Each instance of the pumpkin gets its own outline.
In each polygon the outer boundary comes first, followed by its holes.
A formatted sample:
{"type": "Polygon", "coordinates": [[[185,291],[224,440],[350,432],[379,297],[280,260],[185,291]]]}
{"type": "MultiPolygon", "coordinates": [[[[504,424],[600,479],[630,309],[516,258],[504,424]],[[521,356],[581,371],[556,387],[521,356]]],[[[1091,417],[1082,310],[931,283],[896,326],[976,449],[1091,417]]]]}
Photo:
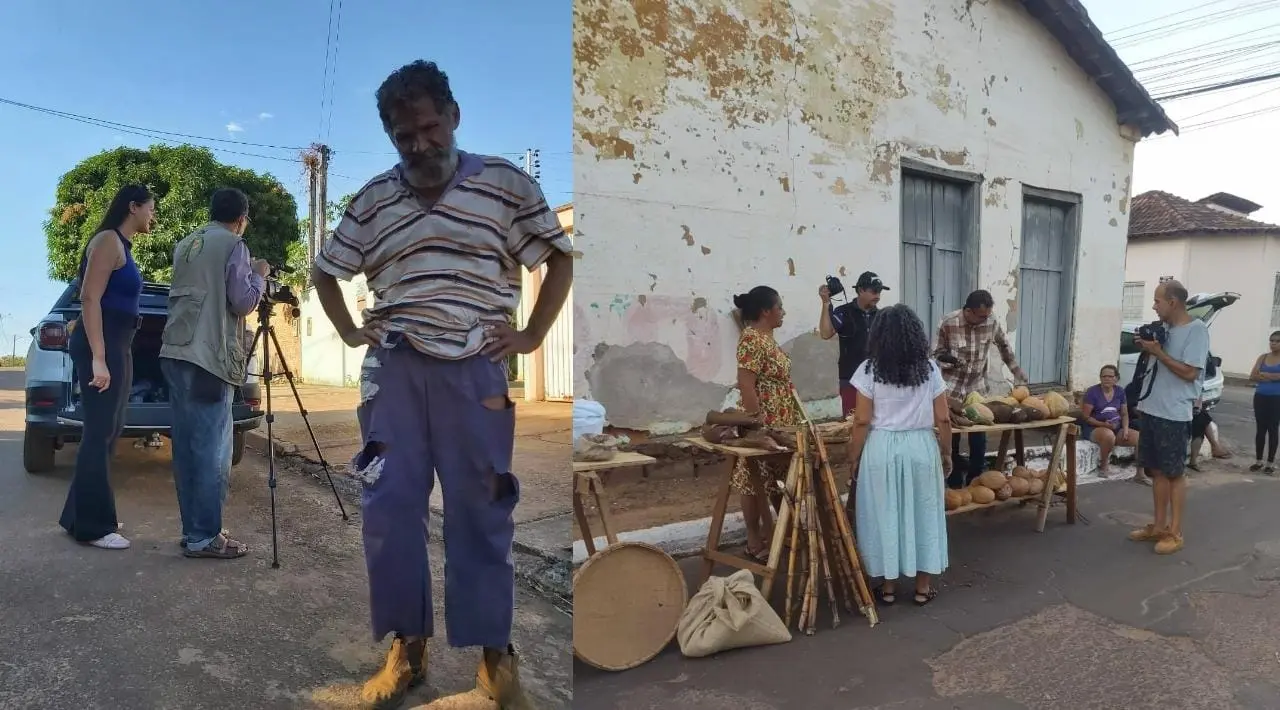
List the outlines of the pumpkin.
{"type": "Polygon", "coordinates": [[[1002,472],[993,470],[982,473],[974,482],[995,492],[999,490],[1008,482],[1005,476],[1002,472]]]}
{"type": "Polygon", "coordinates": [[[996,499],[1001,501],[1008,500],[1012,495],[1012,488],[1010,484],[1006,483],[1003,487],[998,490],[995,494],[996,499]]]}
{"type": "Polygon", "coordinates": [[[1014,467],[1012,471],[1012,476],[1018,478],[1029,480],[1033,479],[1034,477],[1030,469],[1024,466],[1019,465],[1014,467]]]}
{"type": "Polygon", "coordinates": [[[1037,414],[1029,414],[1028,421],[1039,421],[1050,417],[1050,411],[1046,403],[1038,397],[1026,397],[1021,403],[1025,409],[1034,410],[1037,414]]]}
{"type": "Polygon", "coordinates": [[[1013,414],[1013,407],[1003,402],[990,402],[985,405],[989,409],[992,414],[994,424],[1006,424],[1011,422],[1013,414]]]}
{"type": "Polygon", "coordinates": [[[987,504],[995,501],[996,492],[984,486],[978,485],[970,485],[969,490],[974,504],[987,504]]]}
{"type": "Polygon", "coordinates": [[[1026,409],[1021,406],[1017,406],[1012,409],[1010,423],[1015,424],[1021,424],[1028,421],[1028,414],[1026,409]]]}
{"type": "Polygon", "coordinates": [[[974,423],[966,419],[963,415],[953,412],[949,413],[950,423],[953,428],[966,428],[972,426],[974,423]]]}
{"type": "Polygon", "coordinates": [[[966,407],[976,404],[983,404],[984,399],[981,393],[974,391],[976,392],[970,392],[963,400],[963,405],[966,407]]]}
{"type": "Polygon", "coordinates": [[[1047,470],[1043,469],[1033,469],[1032,472],[1034,479],[1042,481],[1046,481],[1048,476],[1047,470]]]}
{"type": "Polygon", "coordinates": [[[980,403],[975,403],[971,404],[967,404],[964,411],[964,417],[978,425],[990,425],[995,423],[993,413],[987,406],[980,403]]]}
{"type": "Polygon", "coordinates": [[[1056,418],[1064,416],[1071,407],[1071,403],[1061,394],[1057,392],[1049,392],[1044,396],[1043,400],[1048,410],[1049,417],[1056,418]]]}
{"type": "Polygon", "coordinates": [[[962,505],[970,505],[974,502],[973,499],[972,492],[968,486],[963,488],[959,489],[962,501],[962,505]]]}
{"type": "Polygon", "coordinates": [[[1030,396],[1029,388],[1020,385],[1013,388],[1010,396],[1019,402],[1021,402],[1030,396]]]}
{"type": "Polygon", "coordinates": [[[948,409],[952,412],[958,414],[963,414],[964,404],[962,399],[951,396],[947,396],[947,401],[948,409]]]}
{"type": "Polygon", "coordinates": [[[1029,481],[1029,488],[1028,495],[1037,495],[1042,493],[1045,485],[1045,481],[1038,479],[1033,479],[1029,481]]]}
{"type": "Polygon", "coordinates": [[[1010,478],[1007,485],[1011,488],[1012,496],[1017,497],[1022,497],[1028,495],[1031,485],[1031,479],[1015,476],[1010,478]]]}
{"type": "Polygon", "coordinates": [[[963,496],[959,490],[948,488],[944,492],[945,505],[945,509],[949,511],[954,510],[964,505],[963,496]]]}

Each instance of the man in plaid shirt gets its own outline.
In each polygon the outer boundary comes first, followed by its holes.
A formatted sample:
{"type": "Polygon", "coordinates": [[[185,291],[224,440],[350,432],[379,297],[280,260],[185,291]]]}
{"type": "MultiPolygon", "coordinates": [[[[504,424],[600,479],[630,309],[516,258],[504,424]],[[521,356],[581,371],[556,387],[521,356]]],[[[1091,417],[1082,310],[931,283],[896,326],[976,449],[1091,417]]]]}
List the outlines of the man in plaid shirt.
{"type": "MultiPolygon", "coordinates": [[[[1002,359],[1018,383],[1026,383],[1025,374],[1018,365],[1005,333],[999,324],[991,315],[994,303],[991,294],[985,290],[976,290],[967,297],[964,307],[945,316],[940,323],[933,355],[938,362],[950,396],[962,399],[971,392],[986,394],[989,347],[993,344],[998,348],[1002,359]]],[[[957,488],[967,484],[984,471],[987,441],[985,433],[970,433],[968,471],[964,471],[958,466],[954,468],[948,484],[957,488]]],[[[959,460],[960,434],[954,434],[952,438],[953,460],[959,460]]]]}

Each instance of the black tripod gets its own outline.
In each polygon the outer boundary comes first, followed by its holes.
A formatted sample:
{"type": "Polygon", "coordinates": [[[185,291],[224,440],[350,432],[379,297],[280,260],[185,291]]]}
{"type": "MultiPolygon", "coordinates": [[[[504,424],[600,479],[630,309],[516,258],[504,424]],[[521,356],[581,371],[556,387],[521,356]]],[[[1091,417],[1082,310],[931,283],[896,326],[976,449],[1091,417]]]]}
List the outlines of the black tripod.
{"type": "MultiPolygon", "coordinates": [[[[270,491],[272,534],[272,568],[279,569],[276,503],[276,475],[271,384],[273,379],[271,353],[273,343],[277,352],[282,350],[271,322],[274,304],[264,297],[257,306],[258,326],[248,350],[248,358],[256,351],[258,343],[262,342],[263,369],[261,373],[250,373],[260,376],[264,386],[265,416],[268,444],[268,484],[270,491]]],[[[343,520],[350,521],[331,474],[330,467],[320,448],[295,383],[294,376],[282,356],[280,360],[282,373],[288,382],[322,467],[333,492],[343,520]]],[[[292,304],[292,313],[295,318],[300,315],[300,309],[292,304]]]]}

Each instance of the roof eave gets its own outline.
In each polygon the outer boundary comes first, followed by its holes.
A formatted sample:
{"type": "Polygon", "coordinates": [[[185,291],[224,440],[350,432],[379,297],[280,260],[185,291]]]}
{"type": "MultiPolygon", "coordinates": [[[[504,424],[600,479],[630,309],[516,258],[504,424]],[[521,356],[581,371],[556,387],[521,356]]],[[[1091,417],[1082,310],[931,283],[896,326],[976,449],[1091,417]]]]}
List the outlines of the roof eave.
{"type": "Polygon", "coordinates": [[[1059,42],[1068,54],[1094,81],[1116,107],[1118,124],[1136,126],[1143,137],[1170,131],[1175,135],[1179,135],[1179,128],[1168,116],[1161,105],[1155,101],[1103,36],[1101,30],[1091,21],[1086,10],[1078,0],[1021,0],[1024,6],[1059,42]]]}

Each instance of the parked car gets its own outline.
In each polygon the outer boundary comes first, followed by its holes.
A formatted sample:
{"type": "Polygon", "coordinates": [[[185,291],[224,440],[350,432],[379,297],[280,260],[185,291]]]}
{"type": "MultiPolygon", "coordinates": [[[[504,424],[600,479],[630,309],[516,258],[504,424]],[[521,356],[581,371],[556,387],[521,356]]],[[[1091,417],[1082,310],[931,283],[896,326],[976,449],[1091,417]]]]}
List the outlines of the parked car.
{"type": "MultiPolygon", "coordinates": [[[[55,452],[65,444],[79,441],[83,425],[79,387],[73,375],[73,365],[67,349],[68,335],[67,324],[79,318],[81,309],[77,284],[73,282],[57,300],[49,313],[31,330],[32,342],[28,350],[25,370],[26,410],[23,457],[25,469],[30,473],[48,472],[54,468],[55,452]]],[[[172,418],[167,389],[160,367],[161,336],[166,322],[169,288],[167,284],[145,283],[142,291],[140,326],[133,343],[133,382],[122,438],[135,439],[170,435],[172,418]]],[[[264,417],[260,392],[260,376],[250,375],[234,393],[233,414],[233,465],[241,461],[245,446],[245,432],[258,428],[264,417]]],[[[249,359],[249,373],[259,370],[256,353],[249,359]]],[[[252,333],[245,333],[246,342],[252,333]]]]}
{"type": "MultiPolygon", "coordinates": [[[[1188,299],[1188,311],[1193,317],[1201,319],[1210,326],[1220,312],[1240,299],[1240,294],[1229,292],[1211,294],[1195,294],[1188,299]]],[[[1127,322],[1122,325],[1120,340],[1120,355],[1118,363],[1120,382],[1124,386],[1132,381],[1140,351],[1135,342],[1136,331],[1143,323],[1127,322]]],[[[1210,408],[1217,404],[1222,397],[1225,381],[1221,368],[1221,359],[1216,359],[1216,371],[1205,379],[1202,391],[1202,398],[1206,406],[1210,408]]],[[[1211,348],[1210,357],[1215,358],[1211,348]]],[[[1151,320],[1155,320],[1154,311],[1151,320]]]]}

